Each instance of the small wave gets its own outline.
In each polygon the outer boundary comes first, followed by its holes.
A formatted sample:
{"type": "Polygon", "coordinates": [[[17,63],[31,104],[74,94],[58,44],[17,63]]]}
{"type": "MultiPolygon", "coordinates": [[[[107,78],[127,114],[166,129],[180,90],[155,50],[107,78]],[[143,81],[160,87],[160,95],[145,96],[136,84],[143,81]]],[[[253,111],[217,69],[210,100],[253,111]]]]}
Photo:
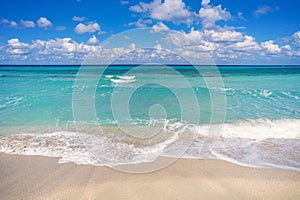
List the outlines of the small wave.
{"type": "Polygon", "coordinates": [[[119,76],[107,75],[104,77],[108,78],[111,82],[116,83],[128,83],[136,81],[135,78],[135,76],[119,76]]]}
{"type": "Polygon", "coordinates": [[[105,77],[109,79],[113,78],[115,76],[111,75],[106,75],[105,77]]]}
{"type": "Polygon", "coordinates": [[[277,168],[300,171],[300,119],[282,119],[278,120],[260,119],[255,120],[247,120],[223,124],[223,128],[218,136],[210,136],[209,129],[209,125],[194,125],[177,122],[166,124],[162,130],[171,134],[163,140],[155,141],[150,140],[144,143],[137,143],[127,139],[125,135],[119,136],[115,135],[114,129],[110,129],[109,134],[97,135],[90,134],[64,131],[44,134],[24,134],[4,136],[0,137],[0,152],[11,154],[32,155],[39,155],[53,157],[59,157],[59,163],[73,162],[79,164],[84,164],[113,166],[115,165],[151,162],[159,156],[177,157],[178,151],[185,147],[182,138],[196,134],[198,135],[183,156],[185,158],[194,158],[196,159],[211,158],[224,160],[246,166],[269,168],[277,168]],[[97,158],[87,149],[91,149],[85,144],[91,144],[97,147],[97,158]]]}
{"type": "Polygon", "coordinates": [[[8,98],[6,102],[4,104],[0,105],[0,109],[3,108],[5,108],[11,106],[18,105],[23,99],[23,97],[11,97],[13,98],[8,98]]]}
{"type": "MultiPolygon", "coordinates": [[[[222,130],[213,148],[208,150],[207,158],[219,159],[238,164],[244,166],[262,168],[276,168],[290,170],[300,171],[300,119],[284,119],[278,120],[258,119],[256,120],[249,120],[230,123],[225,123],[222,128],[222,130]]],[[[183,157],[190,158],[204,158],[203,151],[199,151],[200,147],[203,146],[203,143],[213,142],[209,140],[204,140],[200,137],[194,141],[183,157]]]]}
{"type": "Polygon", "coordinates": [[[120,79],[125,80],[131,80],[135,79],[135,76],[116,76],[120,79]]]}
{"type": "Polygon", "coordinates": [[[296,119],[283,119],[279,120],[261,119],[257,119],[253,120],[249,120],[239,121],[232,123],[225,123],[220,134],[221,137],[228,138],[238,138],[259,139],[275,138],[296,139],[300,139],[300,120],[296,119]]]}
{"type": "Polygon", "coordinates": [[[290,92],[283,92],[281,93],[288,97],[293,98],[297,100],[299,100],[300,98],[299,96],[292,95],[290,92]]]}
{"type": "Polygon", "coordinates": [[[259,93],[261,96],[267,97],[271,96],[273,92],[272,91],[264,90],[259,93]]]}
{"type": "MultiPolygon", "coordinates": [[[[213,87],[208,89],[210,89],[211,89],[219,91],[234,91],[237,89],[232,88],[228,88],[222,87],[218,88],[220,87],[213,87]]],[[[203,88],[207,89],[206,87],[203,88]]]]}
{"type": "Polygon", "coordinates": [[[124,80],[122,79],[109,79],[114,83],[128,83],[136,81],[134,80],[136,79],[127,79],[129,80],[125,79],[124,80]]]}
{"type": "Polygon", "coordinates": [[[140,143],[124,141],[124,136],[120,137],[116,136],[111,138],[111,132],[106,135],[98,135],[64,131],[42,134],[22,134],[6,136],[0,138],[0,152],[11,154],[28,155],[38,155],[52,157],[59,157],[59,163],[73,162],[79,164],[89,164],[103,166],[112,166],[124,164],[130,164],[146,162],[150,162],[154,160],[164,151],[168,149],[170,145],[177,141],[182,131],[179,131],[186,129],[186,125],[181,123],[179,124],[175,123],[167,126],[166,131],[171,130],[178,130],[165,139],[155,142],[151,140],[147,142],[147,146],[140,143]],[[97,157],[94,156],[96,151],[97,157]]]}

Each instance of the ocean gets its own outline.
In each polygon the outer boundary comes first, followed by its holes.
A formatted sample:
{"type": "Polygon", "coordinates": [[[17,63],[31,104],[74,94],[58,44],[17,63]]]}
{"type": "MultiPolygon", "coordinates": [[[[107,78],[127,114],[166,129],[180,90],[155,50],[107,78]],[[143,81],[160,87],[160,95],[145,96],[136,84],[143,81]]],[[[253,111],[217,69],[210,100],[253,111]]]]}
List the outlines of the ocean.
{"type": "Polygon", "coordinates": [[[58,157],[60,163],[73,162],[79,164],[87,164],[105,166],[114,166],[126,164],[151,162],[160,156],[177,158],[179,157],[197,159],[220,159],[246,166],[262,168],[279,168],[300,171],[300,66],[217,66],[217,72],[212,72],[209,66],[141,66],[124,66],[85,66],[86,72],[80,74],[80,66],[0,66],[0,152],[12,154],[58,157]]]}

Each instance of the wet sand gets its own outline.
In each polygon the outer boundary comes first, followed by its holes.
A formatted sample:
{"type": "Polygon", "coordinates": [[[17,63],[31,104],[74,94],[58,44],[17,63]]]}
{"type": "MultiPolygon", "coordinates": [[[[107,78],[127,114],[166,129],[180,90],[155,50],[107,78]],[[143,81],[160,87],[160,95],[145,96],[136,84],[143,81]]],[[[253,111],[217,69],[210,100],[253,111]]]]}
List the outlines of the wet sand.
{"type": "Polygon", "coordinates": [[[141,199],[145,200],[152,199],[262,199],[300,199],[300,172],[271,169],[259,169],[244,167],[223,161],[217,160],[204,160],[180,159],[170,166],[155,172],[144,174],[130,174],[114,170],[107,167],[99,167],[87,165],[77,165],[73,163],[62,164],[58,164],[58,159],[38,156],[27,156],[9,155],[0,153],[0,199],[141,199]]]}

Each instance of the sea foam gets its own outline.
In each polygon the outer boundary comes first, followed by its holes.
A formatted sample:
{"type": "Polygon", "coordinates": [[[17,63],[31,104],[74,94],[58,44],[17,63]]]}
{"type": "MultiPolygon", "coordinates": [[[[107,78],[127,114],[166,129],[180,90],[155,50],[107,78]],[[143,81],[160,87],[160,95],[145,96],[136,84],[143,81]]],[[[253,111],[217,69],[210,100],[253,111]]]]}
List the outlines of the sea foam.
{"type": "Polygon", "coordinates": [[[5,136],[0,137],[0,152],[11,154],[28,155],[39,155],[60,158],[59,163],[73,162],[79,164],[87,164],[103,166],[112,166],[124,164],[151,162],[159,156],[175,157],[179,155],[178,151],[185,147],[181,136],[189,132],[193,132],[198,135],[194,140],[182,157],[186,158],[205,159],[220,159],[239,164],[253,167],[274,168],[286,169],[300,171],[300,120],[296,119],[289,119],[273,120],[259,119],[257,120],[249,120],[232,123],[225,123],[219,135],[217,136],[211,136],[209,132],[209,125],[189,125],[182,123],[169,124],[168,130],[173,132],[169,137],[164,140],[155,143],[139,144],[108,135],[99,135],[97,136],[85,133],[62,131],[43,134],[36,133],[20,134],[5,136]],[[94,142],[97,149],[97,156],[87,148],[85,144],[94,142]]]}

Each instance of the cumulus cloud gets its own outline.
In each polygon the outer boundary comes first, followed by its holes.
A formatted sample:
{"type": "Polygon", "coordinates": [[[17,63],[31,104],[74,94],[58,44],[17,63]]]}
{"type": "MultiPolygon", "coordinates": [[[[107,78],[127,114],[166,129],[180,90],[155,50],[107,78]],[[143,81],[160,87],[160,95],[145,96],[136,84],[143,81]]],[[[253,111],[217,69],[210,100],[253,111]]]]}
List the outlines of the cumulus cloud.
{"type": "Polygon", "coordinates": [[[205,30],[204,33],[207,38],[209,38],[210,41],[215,42],[240,42],[244,40],[242,33],[236,31],[224,30],[220,31],[212,30],[205,30]]]}
{"type": "Polygon", "coordinates": [[[228,45],[227,49],[228,48],[235,51],[248,51],[246,52],[257,51],[261,49],[261,48],[257,42],[256,42],[254,37],[253,36],[245,35],[243,41],[238,42],[228,45]]]}
{"type": "Polygon", "coordinates": [[[100,25],[96,22],[90,22],[87,24],[79,23],[74,29],[74,31],[78,34],[90,33],[94,33],[98,31],[100,31],[100,25]]]}
{"type": "Polygon", "coordinates": [[[169,34],[165,41],[171,42],[173,45],[178,46],[178,51],[179,55],[184,55],[193,58],[197,57],[201,58],[201,54],[207,54],[207,56],[212,57],[216,61],[228,62],[233,61],[240,61],[250,59],[254,55],[258,54],[262,49],[258,43],[256,42],[254,37],[246,35],[240,32],[219,27],[218,29],[212,29],[196,30],[193,28],[188,32],[180,32],[184,35],[173,34],[169,34]]]}
{"type": "Polygon", "coordinates": [[[35,23],[33,21],[25,20],[21,20],[20,22],[23,27],[28,28],[34,28],[35,27],[35,23]]]}
{"type": "Polygon", "coordinates": [[[75,16],[71,19],[74,21],[81,21],[79,22],[84,21],[87,19],[85,17],[81,17],[75,16]]]}
{"type": "Polygon", "coordinates": [[[95,49],[91,46],[87,45],[83,43],[78,43],[70,38],[55,38],[57,39],[53,39],[46,41],[41,41],[37,42],[42,46],[40,47],[45,47],[39,53],[45,54],[50,53],[86,53],[95,49]]]}
{"type": "Polygon", "coordinates": [[[140,28],[145,27],[147,27],[147,25],[152,23],[152,20],[148,19],[144,19],[140,18],[140,19],[137,20],[139,21],[133,22],[128,23],[128,26],[135,26],[140,28]]]}
{"type": "Polygon", "coordinates": [[[16,22],[12,20],[5,19],[1,19],[0,22],[1,25],[2,23],[5,27],[16,28],[33,28],[35,27],[35,23],[33,21],[27,20],[20,20],[20,23],[19,24],[16,22]]]}
{"type": "Polygon", "coordinates": [[[190,24],[195,20],[196,14],[196,13],[190,11],[182,0],[166,0],[162,2],[163,1],[157,0],[153,0],[152,2],[148,3],[140,2],[139,4],[129,7],[130,11],[136,12],[139,13],[143,13],[149,17],[156,20],[166,21],[170,21],[176,24],[183,23],[190,24]]]}
{"type": "Polygon", "coordinates": [[[268,40],[270,41],[263,42],[261,43],[261,47],[266,50],[267,53],[272,54],[277,54],[281,52],[281,47],[280,49],[279,45],[275,44],[273,40],[268,40]]]}
{"type": "Polygon", "coordinates": [[[170,29],[163,23],[161,22],[156,23],[158,24],[153,25],[152,30],[154,32],[165,31],[170,29]]]}
{"type": "Polygon", "coordinates": [[[30,45],[29,44],[20,42],[18,38],[13,38],[9,40],[8,39],[7,52],[8,53],[14,55],[21,55],[28,54],[30,49],[30,45]]]}
{"type": "Polygon", "coordinates": [[[300,46],[300,31],[298,31],[294,33],[292,37],[293,40],[296,45],[300,46]]]}
{"type": "MultiPolygon", "coordinates": [[[[6,46],[0,48],[0,50],[7,52],[7,60],[11,55],[14,60],[16,55],[21,59],[30,54],[30,60],[50,62],[64,63],[62,62],[70,63],[74,62],[79,63],[84,59],[86,55],[95,54],[98,62],[98,59],[105,64],[109,58],[120,55],[124,55],[121,60],[123,62],[132,63],[137,60],[141,62],[162,62],[166,63],[171,62],[180,62],[172,57],[169,61],[166,47],[175,45],[174,53],[177,55],[199,59],[207,54],[211,57],[218,63],[234,63],[240,63],[244,62],[248,63],[257,59],[281,59],[281,55],[285,55],[291,57],[300,56],[300,50],[293,50],[290,45],[285,45],[281,46],[272,40],[266,41],[258,44],[253,36],[245,35],[239,31],[224,29],[210,30],[196,30],[192,28],[187,32],[181,31],[181,34],[168,34],[163,38],[155,43],[153,47],[155,50],[150,52],[146,50],[137,48],[133,42],[128,41],[128,46],[105,49],[100,46],[94,45],[99,42],[95,35],[91,36],[86,43],[79,43],[70,38],[58,38],[47,40],[36,40],[29,43],[22,42],[17,38],[13,38],[8,41],[6,46]],[[168,44],[170,41],[173,45],[168,44]]],[[[158,23],[156,27],[163,27],[165,28],[163,24],[158,23]]],[[[159,28],[155,30],[161,30],[159,28]]]]}
{"type": "MultiPolygon", "coordinates": [[[[210,28],[214,27],[216,22],[221,20],[226,21],[232,18],[231,17],[230,11],[229,13],[226,9],[227,8],[223,9],[221,5],[215,6],[211,6],[207,4],[203,4],[206,5],[199,10],[199,15],[202,21],[202,24],[204,28],[210,28]]],[[[209,2],[210,1],[206,1],[205,3],[209,2]]]]}
{"type": "Polygon", "coordinates": [[[1,19],[0,24],[2,24],[7,27],[7,26],[13,28],[18,28],[18,25],[15,21],[6,19],[1,19]]]}
{"type": "Polygon", "coordinates": [[[10,47],[17,48],[25,48],[29,46],[28,44],[20,42],[18,38],[13,38],[9,40],[8,39],[8,44],[10,47]]]}
{"type": "Polygon", "coordinates": [[[205,7],[206,6],[210,3],[210,0],[202,0],[201,5],[205,7]]]}
{"type": "Polygon", "coordinates": [[[38,26],[45,29],[52,27],[52,22],[48,20],[48,19],[44,17],[40,17],[37,21],[38,26]]]}
{"type": "MultiPolygon", "coordinates": [[[[75,41],[70,38],[58,38],[47,40],[36,40],[31,42],[30,44],[21,42],[18,38],[14,38],[10,40],[9,39],[8,44],[5,48],[8,54],[6,60],[10,59],[13,61],[17,55],[19,60],[27,58],[30,58],[30,62],[37,63],[56,63],[60,64],[65,63],[79,63],[84,60],[87,55],[95,55],[98,64],[106,64],[110,61],[112,57],[118,57],[117,62],[122,63],[133,63],[137,62],[146,63],[156,62],[161,60],[167,63],[173,59],[168,60],[167,55],[165,51],[159,43],[154,46],[154,50],[147,50],[136,48],[136,44],[132,42],[128,42],[128,45],[121,46],[110,48],[104,48],[100,46],[95,45],[86,43],[79,43],[75,41]],[[25,54],[31,54],[30,57],[25,54]],[[123,55],[120,57],[118,56],[123,55]]],[[[93,36],[89,39],[95,40],[96,36],[93,36]]],[[[91,42],[94,43],[95,41],[91,42]]]]}
{"type": "Polygon", "coordinates": [[[229,44],[234,43],[241,42],[245,40],[245,36],[240,32],[234,30],[220,29],[214,30],[210,29],[206,30],[207,29],[201,30],[196,30],[193,28],[190,29],[192,30],[188,33],[184,33],[186,36],[198,43],[204,42],[216,43],[220,43],[229,44]]]}
{"type": "Polygon", "coordinates": [[[83,43],[79,43],[75,41],[70,38],[59,38],[47,40],[36,40],[31,43],[26,43],[22,42],[17,38],[13,38],[8,40],[6,46],[0,48],[5,49],[8,55],[15,56],[22,56],[23,59],[25,55],[31,53],[31,60],[42,61],[40,60],[54,61],[58,60],[59,62],[64,61],[70,62],[71,61],[78,61],[82,60],[84,56],[91,52],[95,52],[100,48],[96,46],[83,43]]]}
{"type": "Polygon", "coordinates": [[[60,63],[58,64],[65,63],[80,63],[84,58],[84,56],[89,54],[89,53],[97,51],[98,47],[96,46],[83,43],[79,43],[75,41],[70,38],[55,38],[57,39],[43,40],[39,40],[33,41],[31,45],[34,49],[36,51],[34,59],[39,62],[44,62],[48,63],[50,59],[52,63],[60,63]]]}
{"type": "Polygon", "coordinates": [[[253,13],[254,16],[256,17],[260,17],[262,15],[266,15],[274,12],[280,9],[278,8],[280,7],[275,6],[277,7],[273,7],[265,5],[266,6],[261,6],[256,9],[253,13]]]}
{"type": "Polygon", "coordinates": [[[95,35],[94,35],[90,37],[87,43],[90,44],[98,44],[99,42],[99,41],[96,37],[95,35]]]}

